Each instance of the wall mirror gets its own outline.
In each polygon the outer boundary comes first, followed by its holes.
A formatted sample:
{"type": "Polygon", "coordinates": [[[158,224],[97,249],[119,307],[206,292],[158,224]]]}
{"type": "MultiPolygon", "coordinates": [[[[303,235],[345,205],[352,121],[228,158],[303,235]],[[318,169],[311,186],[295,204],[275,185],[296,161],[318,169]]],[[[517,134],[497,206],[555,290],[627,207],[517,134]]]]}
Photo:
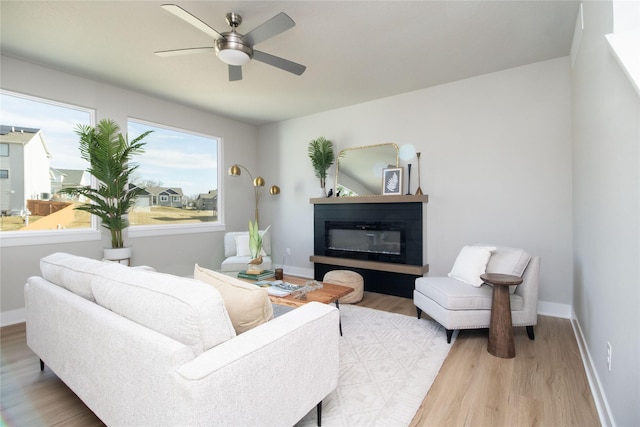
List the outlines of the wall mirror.
{"type": "Polygon", "coordinates": [[[382,191],[382,172],[385,167],[398,167],[398,146],[392,142],[382,144],[350,148],[341,150],[337,159],[336,166],[336,191],[341,190],[340,196],[366,196],[381,195],[382,191]]]}

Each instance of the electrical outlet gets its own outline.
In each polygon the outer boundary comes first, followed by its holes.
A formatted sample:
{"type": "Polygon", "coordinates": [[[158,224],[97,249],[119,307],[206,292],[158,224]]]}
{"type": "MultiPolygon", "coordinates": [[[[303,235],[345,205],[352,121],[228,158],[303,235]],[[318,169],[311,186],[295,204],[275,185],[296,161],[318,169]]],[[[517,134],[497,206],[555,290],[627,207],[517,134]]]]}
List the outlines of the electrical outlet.
{"type": "Polygon", "coordinates": [[[608,370],[611,371],[612,359],[612,348],[610,343],[608,341],[607,343],[607,362],[608,370]]]}
{"type": "Polygon", "coordinates": [[[286,256],[291,255],[291,250],[290,248],[286,248],[285,253],[286,256]]]}

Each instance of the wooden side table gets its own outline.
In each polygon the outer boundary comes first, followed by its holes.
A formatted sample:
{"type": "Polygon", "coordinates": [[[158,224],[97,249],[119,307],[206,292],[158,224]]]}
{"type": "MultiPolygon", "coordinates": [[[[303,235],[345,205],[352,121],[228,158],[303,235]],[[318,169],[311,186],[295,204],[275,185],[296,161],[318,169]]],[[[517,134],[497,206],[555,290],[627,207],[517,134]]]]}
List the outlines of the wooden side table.
{"type": "Polygon", "coordinates": [[[484,273],[480,277],[484,282],[493,285],[492,304],[490,320],[489,338],[487,349],[489,353],[497,357],[506,358],[511,358],[515,357],[515,350],[510,302],[509,286],[522,284],[523,279],[517,276],[502,274],[484,273]]]}

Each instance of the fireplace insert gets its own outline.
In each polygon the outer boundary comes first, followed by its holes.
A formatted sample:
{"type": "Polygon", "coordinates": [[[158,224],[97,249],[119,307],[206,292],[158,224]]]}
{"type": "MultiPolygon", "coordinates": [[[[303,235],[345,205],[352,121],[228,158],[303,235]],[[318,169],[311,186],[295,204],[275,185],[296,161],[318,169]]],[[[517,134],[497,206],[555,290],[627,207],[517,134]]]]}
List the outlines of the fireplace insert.
{"type": "Polygon", "coordinates": [[[325,221],[325,256],[329,256],[395,263],[406,263],[406,228],[404,222],[376,222],[354,221],[325,221]]]}

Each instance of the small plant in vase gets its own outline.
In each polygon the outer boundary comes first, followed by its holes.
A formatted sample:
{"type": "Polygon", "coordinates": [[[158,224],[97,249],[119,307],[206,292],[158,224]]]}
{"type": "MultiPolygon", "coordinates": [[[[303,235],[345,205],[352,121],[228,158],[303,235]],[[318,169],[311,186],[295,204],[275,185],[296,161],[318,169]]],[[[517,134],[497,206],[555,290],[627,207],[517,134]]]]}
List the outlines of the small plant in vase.
{"type": "Polygon", "coordinates": [[[255,222],[249,221],[249,249],[251,257],[247,270],[247,274],[258,274],[262,272],[260,266],[263,261],[262,255],[263,241],[263,237],[270,227],[269,225],[261,234],[259,230],[258,221],[256,220],[255,222]]]}
{"type": "Polygon", "coordinates": [[[308,146],[308,154],[315,172],[316,177],[320,178],[320,184],[323,197],[327,197],[326,188],[326,183],[327,171],[333,164],[335,160],[335,156],[332,142],[323,137],[320,137],[311,141],[308,146]]]}

